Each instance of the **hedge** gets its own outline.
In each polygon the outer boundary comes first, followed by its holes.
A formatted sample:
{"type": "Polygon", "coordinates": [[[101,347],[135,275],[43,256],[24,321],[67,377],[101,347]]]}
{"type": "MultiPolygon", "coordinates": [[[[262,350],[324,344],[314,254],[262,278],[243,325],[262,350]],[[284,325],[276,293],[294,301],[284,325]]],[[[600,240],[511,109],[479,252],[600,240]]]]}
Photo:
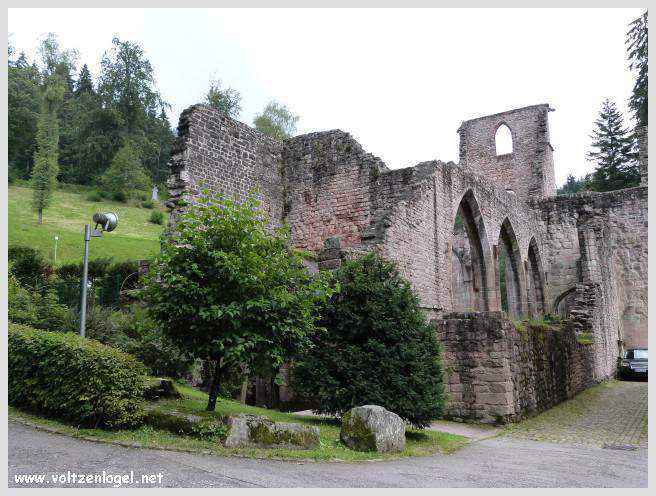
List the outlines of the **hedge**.
{"type": "Polygon", "coordinates": [[[61,333],[38,330],[25,326],[10,323],[8,337],[8,395],[10,404],[41,414],[54,417],[83,426],[110,428],[127,428],[139,425],[143,420],[142,396],[145,385],[146,368],[133,357],[119,350],[71,333],[61,333]]]}

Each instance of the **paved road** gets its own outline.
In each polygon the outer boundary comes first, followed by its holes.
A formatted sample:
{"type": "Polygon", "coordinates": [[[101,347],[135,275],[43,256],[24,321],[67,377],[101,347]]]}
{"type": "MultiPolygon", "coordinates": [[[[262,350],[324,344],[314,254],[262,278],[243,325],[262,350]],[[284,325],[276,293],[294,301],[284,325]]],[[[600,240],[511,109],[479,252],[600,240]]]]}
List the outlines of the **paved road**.
{"type": "Polygon", "coordinates": [[[9,487],[43,486],[52,487],[69,487],[74,484],[59,484],[51,482],[51,476],[71,472],[89,474],[128,474],[133,470],[137,481],[144,475],[162,474],[161,484],[131,484],[143,487],[163,486],[170,487],[485,487],[647,487],[647,449],[632,451],[607,450],[595,447],[573,446],[502,437],[478,441],[451,455],[440,455],[386,462],[346,463],[302,463],[207,456],[143,449],[128,448],[85,441],[41,431],[9,421],[9,487]],[[14,476],[26,474],[46,474],[51,483],[33,484],[18,484],[14,476]]]}

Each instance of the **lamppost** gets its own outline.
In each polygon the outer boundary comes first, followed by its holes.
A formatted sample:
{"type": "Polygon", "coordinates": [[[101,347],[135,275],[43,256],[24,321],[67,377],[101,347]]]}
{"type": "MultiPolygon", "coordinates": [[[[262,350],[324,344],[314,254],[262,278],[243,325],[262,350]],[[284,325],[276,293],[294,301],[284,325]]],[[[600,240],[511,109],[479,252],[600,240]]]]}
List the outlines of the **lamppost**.
{"type": "Polygon", "coordinates": [[[79,334],[84,337],[85,335],[87,297],[88,273],[89,244],[91,237],[102,237],[102,231],[111,232],[118,226],[118,214],[111,212],[106,213],[94,213],[92,220],[96,224],[92,232],[89,224],[85,224],[84,247],[83,272],[81,290],[80,323],[79,334]]]}

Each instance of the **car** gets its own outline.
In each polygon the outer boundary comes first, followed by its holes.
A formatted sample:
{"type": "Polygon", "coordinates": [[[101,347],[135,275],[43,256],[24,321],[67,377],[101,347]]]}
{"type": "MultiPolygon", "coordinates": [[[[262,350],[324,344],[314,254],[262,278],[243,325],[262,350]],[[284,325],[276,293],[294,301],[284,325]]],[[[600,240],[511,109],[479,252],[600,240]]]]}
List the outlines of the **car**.
{"type": "Polygon", "coordinates": [[[618,372],[621,378],[636,377],[648,377],[648,348],[632,348],[625,351],[619,362],[618,372]]]}

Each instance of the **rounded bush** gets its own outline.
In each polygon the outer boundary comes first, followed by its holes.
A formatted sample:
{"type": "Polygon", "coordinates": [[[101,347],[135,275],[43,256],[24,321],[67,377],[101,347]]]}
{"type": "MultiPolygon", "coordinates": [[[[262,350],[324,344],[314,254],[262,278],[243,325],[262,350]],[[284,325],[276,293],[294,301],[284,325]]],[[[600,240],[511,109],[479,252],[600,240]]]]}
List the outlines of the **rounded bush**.
{"type": "Polygon", "coordinates": [[[52,271],[52,267],[38,250],[31,247],[20,245],[11,245],[8,249],[8,259],[11,263],[12,267],[12,272],[22,284],[31,287],[37,286],[52,271]]]}
{"type": "Polygon", "coordinates": [[[330,298],[322,310],[321,326],[326,330],[313,336],[313,347],[295,362],[291,377],[293,390],[309,400],[319,413],[342,414],[356,406],[369,405],[382,406],[418,427],[424,427],[441,415],[443,403],[443,378],[440,347],[435,328],[428,323],[408,282],[398,275],[395,265],[373,254],[345,262],[335,273],[340,290],[330,298]]]}
{"type": "Polygon", "coordinates": [[[88,201],[95,202],[101,202],[103,199],[103,195],[98,191],[93,191],[88,194],[86,198],[88,201]]]}
{"type": "Polygon", "coordinates": [[[156,210],[151,213],[149,220],[150,222],[155,224],[162,225],[164,222],[164,213],[158,210],[156,210]]]}
{"type": "Polygon", "coordinates": [[[155,208],[154,207],[154,202],[151,200],[148,199],[141,202],[141,204],[142,208],[151,209],[155,208]]]}
{"type": "Polygon", "coordinates": [[[84,426],[110,428],[126,428],[138,425],[143,421],[142,397],[145,384],[146,368],[133,357],[119,350],[71,333],[61,333],[37,330],[26,326],[9,324],[8,341],[8,396],[10,404],[41,414],[58,418],[84,426]]]}

